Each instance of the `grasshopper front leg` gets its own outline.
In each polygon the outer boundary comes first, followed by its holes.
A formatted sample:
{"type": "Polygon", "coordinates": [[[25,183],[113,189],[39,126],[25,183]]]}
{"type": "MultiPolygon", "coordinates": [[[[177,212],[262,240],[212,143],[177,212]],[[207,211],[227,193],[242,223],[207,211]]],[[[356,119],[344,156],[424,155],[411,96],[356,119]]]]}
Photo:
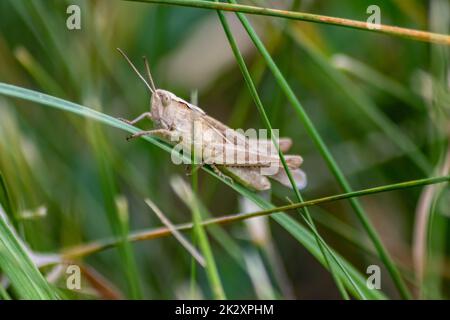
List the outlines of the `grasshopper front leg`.
{"type": "Polygon", "coordinates": [[[128,120],[123,118],[117,118],[120,120],[128,124],[133,125],[138,122],[145,118],[152,120],[151,114],[150,112],[146,112],[140,115],[136,118],[132,120],[128,120]]]}

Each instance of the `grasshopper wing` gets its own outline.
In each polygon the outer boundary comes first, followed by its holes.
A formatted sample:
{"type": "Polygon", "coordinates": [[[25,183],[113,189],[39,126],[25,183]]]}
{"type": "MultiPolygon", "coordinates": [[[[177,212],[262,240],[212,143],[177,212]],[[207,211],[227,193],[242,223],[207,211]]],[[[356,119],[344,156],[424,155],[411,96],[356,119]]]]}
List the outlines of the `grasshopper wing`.
{"type": "MultiPolygon", "coordinates": [[[[303,170],[299,169],[293,169],[295,170],[290,170],[291,173],[296,185],[298,189],[303,189],[306,187],[307,183],[307,179],[306,175],[303,170]]],[[[269,176],[268,177],[277,181],[287,187],[292,188],[292,185],[285,170],[281,169],[282,170],[279,170],[277,174],[269,176]]]]}
{"type": "MultiPolygon", "coordinates": [[[[267,179],[267,177],[275,180],[288,187],[292,187],[286,172],[283,167],[276,149],[271,140],[257,139],[250,139],[241,133],[234,130],[217,120],[204,114],[205,124],[214,131],[217,137],[211,146],[214,150],[214,156],[208,160],[212,163],[216,163],[221,165],[221,171],[232,176],[236,180],[256,190],[266,190],[270,188],[270,183],[267,179]],[[276,165],[279,169],[274,172],[266,173],[261,168],[273,166],[271,165],[276,165]],[[230,157],[226,157],[231,154],[234,155],[229,162],[230,157]]],[[[302,157],[298,155],[285,155],[285,159],[295,182],[299,189],[303,189],[307,184],[306,174],[299,168],[303,161],[302,157]]],[[[282,152],[288,151],[292,144],[292,140],[289,138],[280,138],[278,143],[282,152]]]]}

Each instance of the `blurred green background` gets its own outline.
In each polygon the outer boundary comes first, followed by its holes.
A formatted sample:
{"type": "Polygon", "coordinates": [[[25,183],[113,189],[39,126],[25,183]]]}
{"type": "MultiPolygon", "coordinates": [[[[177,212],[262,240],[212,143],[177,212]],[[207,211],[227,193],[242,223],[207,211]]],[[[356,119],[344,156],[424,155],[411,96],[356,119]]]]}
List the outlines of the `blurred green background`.
{"type": "MultiPolygon", "coordinates": [[[[193,92],[197,92],[199,106],[212,116],[234,128],[264,128],[215,12],[201,9],[107,0],[83,1],[1,0],[0,5],[0,81],[31,89],[81,104],[115,117],[133,118],[149,109],[149,93],[115,49],[120,46],[143,71],[142,54],[148,57],[157,87],[167,89],[188,101],[193,92]],[[81,30],[66,29],[67,6],[76,3],[81,9],[81,30]]],[[[355,190],[448,173],[449,103],[449,81],[448,49],[441,46],[346,28],[247,15],[355,190]]],[[[127,133],[63,111],[0,96],[0,170],[12,200],[15,216],[10,217],[19,235],[35,252],[58,253],[64,249],[132,231],[161,227],[161,222],[143,201],[151,198],[173,223],[192,221],[190,210],[174,191],[171,182],[176,174],[190,184],[184,167],[172,165],[169,154],[142,140],[126,142],[127,133]]],[[[258,223],[239,222],[211,232],[210,242],[227,298],[239,299],[268,298],[328,299],[340,297],[332,277],[298,241],[272,220],[260,219],[258,223]]],[[[444,299],[449,297],[448,224],[450,196],[447,188],[417,188],[360,198],[363,206],[415,296],[444,299]],[[419,280],[415,271],[420,264],[427,266],[425,279],[419,280]],[[426,252],[421,251],[417,240],[421,231],[425,232],[426,252]]],[[[121,245],[80,259],[96,282],[83,278],[83,290],[71,291],[64,288],[64,274],[54,283],[66,298],[141,298],[160,299],[213,297],[205,272],[198,266],[193,268],[192,256],[172,237],[121,245]]],[[[308,174],[308,187],[302,192],[306,200],[343,192],[340,188],[235,15],[227,12],[226,17],[244,55],[273,127],[294,140],[292,153],[301,154],[304,159],[303,169],[308,174]]],[[[245,3],[301,11],[365,21],[367,6],[375,4],[381,8],[382,23],[449,34],[449,1],[391,0],[393,1],[317,1],[258,1],[245,3]]],[[[382,292],[392,298],[399,298],[396,290],[347,202],[342,201],[312,208],[311,212],[326,242],[364,274],[369,264],[382,266],[382,292]]],[[[198,198],[213,217],[241,212],[244,199],[233,190],[205,172],[199,171],[198,198]]],[[[286,195],[293,199],[292,191],[274,183],[272,193],[266,196],[276,205],[286,204],[286,195]]],[[[143,121],[140,128],[150,128],[152,123],[143,121]]]]}

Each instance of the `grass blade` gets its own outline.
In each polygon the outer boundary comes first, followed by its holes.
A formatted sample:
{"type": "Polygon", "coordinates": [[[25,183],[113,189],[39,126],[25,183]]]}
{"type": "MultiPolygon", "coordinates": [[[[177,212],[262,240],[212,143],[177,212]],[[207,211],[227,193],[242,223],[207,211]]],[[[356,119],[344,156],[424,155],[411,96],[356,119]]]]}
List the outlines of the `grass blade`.
{"type": "Polygon", "coordinates": [[[58,294],[49,284],[44,278],[32,261],[26,248],[9,223],[7,216],[1,204],[0,205],[0,268],[7,276],[10,281],[13,288],[19,299],[47,300],[60,298],[58,294]]]}
{"type": "MultiPolygon", "coordinates": [[[[358,197],[385,192],[441,183],[448,183],[450,180],[450,176],[444,176],[440,177],[428,178],[377,187],[341,194],[305,201],[304,202],[275,207],[249,213],[225,215],[221,217],[209,219],[202,222],[202,226],[221,225],[244,220],[256,217],[270,215],[276,213],[283,212],[304,207],[309,207],[340,200],[346,199],[350,197],[358,197]]],[[[117,244],[117,240],[108,240],[89,244],[66,250],[64,255],[68,258],[76,258],[109,248],[117,244]]],[[[138,241],[149,240],[170,235],[170,231],[166,228],[159,228],[154,230],[148,231],[135,232],[130,235],[129,241],[138,241]]],[[[187,223],[175,226],[177,230],[188,230],[193,228],[193,223],[187,223]]],[[[236,186],[235,190],[241,191],[240,187],[236,186]]],[[[247,192],[253,200],[254,195],[247,192]]]]}
{"type": "Polygon", "coordinates": [[[300,47],[304,49],[314,61],[323,71],[336,87],[341,90],[343,95],[364,113],[385,135],[391,141],[410,158],[413,163],[424,173],[431,173],[431,166],[426,158],[418,147],[408,136],[398,129],[397,125],[381,112],[375,103],[362,91],[356,86],[343,74],[337,70],[331,64],[323,54],[310,43],[304,39],[301,29],[297,28],[291,28],[288,33],[300,47]]]}
{"type": "MultiPolygon", "coordinates": [[[[0,93],[33,101],[64,110],[69,111],[106,123],[115,127],[121,128],[133,133],[139,131],[134,127],[130,126],[118,120],[86,107],[57,98],[26,89],[6,84],[0,83],[0,93]]],[[[200,236],[203,232],[205,238],[202,250],[206,260],[212,260],[212,253],[208,251],[209,245],[205,245],[207,240],[205,232],[200,231],[200,236]]],[[[172,151],[170,147],[150,137],[144,137],[144,139],[153,142],[169,152],[172,151]]],[[[245,189],[235,185],[232,187],[240,191],[243,195],[248,197],[251,193],[245,189]]],[[[210,277],[215,278],[214,282],[219,279],[214,276],[214,271],[211,271],[210,277]]],[[[222,297],[220,290],[217,290],[217,297],[222,297]]],[[[199,238],[199,244],[203,241],[199,238]]],[[[198,225],[202,226],[202,222],[198,225]]],[[[212,172],[208,171],[209,173],[213,174],[212,172]]]]}
{"type": "Polygon", "coordinates": [[[154,211],[157,216],[166,227],[170,230],[173,235],[191,255],[201,266],[206,267],[205,260],[192,244],[189,243],[179,232],[170,221],[162,212],[148,197],[145,201],[148,206],[154,211]]]}
{"type": "MultiPolygon", "coordinates": [[[[242,55],[231,32],[225,17],[221,11],[218,12],[219,17],[231,47],[242,73],[260,114],[266,127],[269,131],[273,142],[279,154],[284,169],[288,175],[289,179],[294,190],[298,201],[303,202],[302,196],[301,196],[297,186],[288,167],[283,153],[280,151],[278,143],[273,135],[273,129],[258,94],[242,55]]],[[[311,218],[307,208],[304,208],[299,212],[309,225],[316,238],[318,245],[322,252],[327,265],[341,294],[345,299],[349,298],[339,278],[335,273],[333,268],[333,264],[330,264],[328,260],[328,253],[332,251],[328,249],[326,244],[321,238],[317,231],[311,218]]],[[[363,295],[358,290],[357,286],[355,284],[355,289],[361,297],[363,295]]]]}
{"type": "MultiPolygon", "coordinates": [[[[138,128],[126,124],[114,118],[97,111],[91,109],[65,100],[50,96],[34,91],[3,83],[0,83],[0,94],[23,99],[74,113],[109,125],[132,133],[139,132],[138,128]]],[[[244,188],[234,183],[231,187],[240,193],[256,201],[257,199],[255,195],[244,188]]],[[[156,145],[169,153],[172,149],[167,145],[153,138],[147,136],[142,138],[156,145]]],[[[429,180],[413,181],[410,186],[427,184],[437,180],[442,181],[448,181],[448,177],[440,177],[433,180],[429,180]]],[[[359,192],[352,192],[341,198],[363,195],[359,192]]],[[[392,188],[392,185],[387,187],[380,187],[376,190],[379,192],[392,188]]],[[[114,240],[106,245],[110,247],[114,245],[114,240]]],[[[309,204],[305,202],[304,204],[296,204],[300,206],[305,206],[309,204]]],[[[209,170],[206,170],[209,174],[216,175],[209,170]]],[[[267,209],[270,204],[266,204],[263,208],[267,209]]],[[[257,204],[262,206],[262,202],[258,201],[257,204]]],[[[94,245],[94,251],[98,246],[94,245]]],[[[229,183],[222,179],[221,179],[225,183],[229,183]]],[[[307,230],[305,232],[309,233],[307,230]]]]}
{"type": "Polygon", "coordinates": [[[0,202],[3,206],[5,211],[8,215],[12,221],[15,228],[17,228],[17,221],[16,210],[11,199],[11,197],[4,177],[2,173],[0,171],[0,202]]]}
{"type": "Polygon", "coordinates": [[[123,239],[118,247],[118,251],[123,270],[127,279],[128,289],[130,296],[134,299],[140,299],[142,295],[140,288],[137,268],[133,251],[133,249],[127,241],[127,237],[129,229],[129,219],[127,206],[124,198],[121,205],[118,200],[116,183],[114,174],[107,157],[108,151],[108,147],[105,141],[103,132],[97,123],[89,123],[88,130],[89,135],[93,148],[94,155],[97,163],[99,178],[100,189],[102,190],[103,202],[108,220],[114,236],[123,239]]]}
{"type": "Polygon", "coordinates": [[[128,0],[128,1],[152,3],[166,4],[183,6],[217,10],[229,11],[259,15],[278,17],[288,19],[340,26],[355,29],[363,30],[401,37],[418,41],[430,42],[447,45],[450,45],[450,36],[446,35],[412,29],[398,27],[385,25],[379,25],[379,29],[370,29],[367,22],[307,13],[282,10],[230,3],[211,2],[199,0],[128,0]]]}
{"type": "MultiPolygon", "coordinates": [[[[223,300],[226,299],[225,292],[222,285],[217,267],[206,232],[202,224],[202,218],[200,208],[200,203],[197,199],[196,195],[198,191],[198,171],[193,167],[192,178],[192,187],[193,191],[192,195],[192,199],[190,199],[193,222],[193,226],[195,238],[198,242],[202,252],[206,260],[206,271],[215,299],[223,300]]],[[[196,157],[195,153],[197,146],[193,145],[196,143],[193,136],[192,137],[193,144],[191,148],[191,160],[192,166],[194,166],[196,157]]]]}
{"type": "MultiPolygon", "coordinates": [[[[289,101],[293,106],[300,120],[304,125],[308,133],[315,143],[330,169],[345,192],[352,192],[351,187],[328,148],[291,88],[265,47],[248,20],[242,13],[236,13],[245,29],[257,48],[265,59],[277,82],[287,97],[289,101]]],[[[399,271],[393,262],[389,254],[382,243],[375,229],[371,223],[359,202],[355,199],[351,197],[350,202],[358,218],[374,244],[381,259],[386,266],[390,274],[402,297],[409,299],[411,295],[400,275],[399,271]]],[[[234,4],[235,0],[231,0],[234,4]]]]}

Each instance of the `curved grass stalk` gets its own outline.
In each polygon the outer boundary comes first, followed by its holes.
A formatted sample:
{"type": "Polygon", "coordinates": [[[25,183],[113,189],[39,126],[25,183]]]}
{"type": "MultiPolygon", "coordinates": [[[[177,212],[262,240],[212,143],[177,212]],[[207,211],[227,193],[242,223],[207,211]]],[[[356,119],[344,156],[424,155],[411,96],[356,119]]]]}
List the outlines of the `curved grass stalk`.
{"type": "MultiPolygon", "coordinates": [[[[238,12],[237,15],[243,26],[259,51],[266,61],[278,84],[294,108],[300,120],[303,124],[309,135],[319,150],[334,176],[345,192],[351,192],[352,188],[319,133],[285,78],[267,50],[259,37],[248,20],[243,14],[238,12]]],[[[392,259],[366,214],[363,208],[357,199],[351,198],[350,203],[362,225],[368,234],[376,249],[379,255],[389,272],[402,297],[409,300],[412,297],[392,259]]],[[[236,3],[236,0],[228,0],[229,2],[236,3]]]]}
{"type": "MultiPolygon", "coordinates": [[[[303,203],[303,199],[288,167],[283,153],[280,151],[278,143],[273,135],[273,129],[257,91],[242,55],[232,34],[225,17],[221,11],[218,11],[219,18],[236,59],[255,103],[266,127],[270,131],[270,136],[276,148],[281,160],[283,167],[287,174],[298,201],[303,203]]],[[[328,254],[332,256],[334,255],[318,232],[311,217],[307,208],[302,208],[299,212],[314,234],[316,241],[321,251],[326,264],[331,273],[339,291],[344,299],[348,300],[349,297],[339,277],[335,272],[333,263],[329,263],[328,254]]],[[[340,265],[341,269],[353,286],[360,297],[364,299],[365,297],[363,293],[362,293],[342,265],[340,265]]],[[[339,263],[339,259],[334,259],[338,265],[339,263]]]]}
{"type": "MultiPolygon", "coordinates": [[[[192,181],[191,179],[193,193],[192,194],[191,205],[190,207],[192,214],[194,235],[205,258],[206,262],[206,272],[209,283],[215,299],[220,300],[225,300],[226,296],[214,257],[204,226],[202,224],[202,217],[199,203],[196,196],[198,189],[198,175],[197,170],[194,169],[192,175],[192,181]]],[[[191,159],[192,163],[194,163],[195,156],[195,147],[192,143],[191,150],[192,150],[191,159]]],[[[192,141],[194,141],[194,137],[192,135],[192,141]]]]}
{"type": "MultiPolygon", "coordinates": [[[[271,215],[276,213],[285,212],[301,208],[316,206],[322,204],[351,198],[364,196],[386,192],[397,190],[401,190],[416,187],[450,182],[450,175],[444,176],[414,180],[393,184],[376,187],[345,193],[309,200],[249,213],[224,215],[226,216],[204,220],[200,223],[204,226],[219,225],[223,225],[241,221],[252,218],[271,215]]],[[[75,259],[90,255],[107,249],[116,246],[120,240],[111,239],[107,240],[101,240],[87,244],[67,249],[63,252],[63,256],[67,259],[75,259]]],[[[142,241],[155,239],[172,235],[168,228],[162,227],[160,228],[131,233],[128,240],[131,242],[142,241]]],[[[178,231],[185,231],[190,230],[194,227],[192,222],[180,224],[173,226],[178,231]]]]}
{"type": "Polygon", "coordinates": [[[450,45],[450,36],[448,35],[412,29],[380,24],[378,29],[371,29],[371,27],[367,22],[348,19],[301,12],[290,11],[238,4],[234,3],[228,3],[212,2],[200,0],[128,0],[126,1],[153,3],[166,4],[215,10],[219,10],[228,11],[258,15],[278,17],[288,19],[318,23],[322,24],[333,25],[355,29],[369,31],[418,41],[435,43],[439,44],[450,45]]]}
{"type": "MultiPolygon", "coordinates": [[[[15,293],[19,299],[38,300],[53,300],[60,299],[60,294],[48,282],[39,271],[33,261],[30,251],[16,233],[12,226],[4,209],[0,202],[0,269],[8,278],[15,293]]],[[[8,295],[5,289],[2,289],[0,294],[7,299],[8,295]]]]}

